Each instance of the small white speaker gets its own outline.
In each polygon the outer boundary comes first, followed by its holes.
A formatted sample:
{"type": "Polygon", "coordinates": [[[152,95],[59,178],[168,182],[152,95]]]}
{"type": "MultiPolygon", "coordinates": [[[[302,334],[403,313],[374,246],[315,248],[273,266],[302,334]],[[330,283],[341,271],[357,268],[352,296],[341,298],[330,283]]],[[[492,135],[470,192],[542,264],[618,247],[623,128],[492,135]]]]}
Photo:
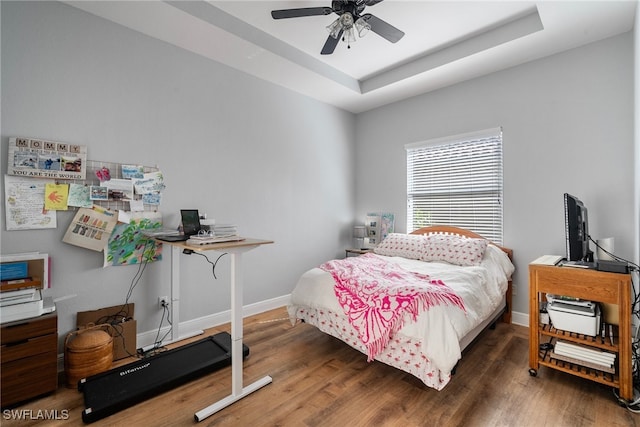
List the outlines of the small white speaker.
{"type": "Polygon", "coordinates": [[[614,253],[614,240],[613,236],[608,238],[598,239],[597,242],[598,247],[596,252],[598,260],[614,260],[614,258],[607,253],[614,253]]]}

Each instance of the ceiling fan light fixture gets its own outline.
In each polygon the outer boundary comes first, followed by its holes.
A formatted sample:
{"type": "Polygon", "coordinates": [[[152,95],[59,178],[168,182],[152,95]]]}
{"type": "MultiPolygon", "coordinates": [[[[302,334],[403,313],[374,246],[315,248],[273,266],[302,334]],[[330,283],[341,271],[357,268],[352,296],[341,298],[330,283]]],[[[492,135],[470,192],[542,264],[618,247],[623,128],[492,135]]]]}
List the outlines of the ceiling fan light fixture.
{"type": "Polygon", "coordinates": [[[346,12],[339,16],[339,18],[340,22],[344,30],[345,29],[346,30],[354,26],[354,21],[353,16],[350,12],[346,12]]]}
{"type": "Polygon", "coordinates": [[[354,24],[359,36],[361,38],[365,36],[371,29],[371,25],[362,18],[359,18],[354,24]]]}
{"type": "Polygon", "coordinates": [[[332,38],[337,39],[342,29],[342,24],[341,26],[340,18],[338,18],[328,26],[326,28],[332,38]]]}
{"type": "Polygon", "coordinates": [[[405,34],[400,30],[383,20],[369,13],[363,13],[366,7],[375,5],[384,0],[333,0],[330,7],[311,7],[271,10],[272,19],[296,18],[310,16],[328,15],[334,13],[339,17],[326,27],[329,34],[320,53],[322,55],[328,55],[333,53],[340,39],[346,43],[348,48],[350,43],[356,41],[356,33],[362,39],[370,30],[392,43],[398,42],[405,34]]]}
{"type": "Polygon", "coordinates": [[[360,18],[361,23],[359,24],[354,23],[353,15],[349,12],[344,12],[333,22],[328,26],[326,28],[330,34],[330,36],[337,40],[342,33],[342,39],[350,48],[350,43],[356,41],[356,29],[361,38],[370,28],[370,25],[360,18]]]}
{"type": "Polygon", "coordinates": [[[353,26],[350,27],[344,30],[343,37],[343,41],[347,43],[349,46],[349,43],[354,42],[356,41],[355,30],[353,26]]]}

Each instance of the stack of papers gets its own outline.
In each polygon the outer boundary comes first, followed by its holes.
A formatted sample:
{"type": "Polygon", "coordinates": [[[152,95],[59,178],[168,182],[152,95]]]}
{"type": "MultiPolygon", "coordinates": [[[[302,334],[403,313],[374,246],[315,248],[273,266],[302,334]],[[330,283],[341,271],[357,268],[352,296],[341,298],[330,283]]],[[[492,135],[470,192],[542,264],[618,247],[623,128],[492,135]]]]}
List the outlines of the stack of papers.
{"type": "Polygon", "coordinates": [[[606,372],[614,373],[615,370],[614,365],[616,357],[616,353],[611,353],[597,349],[576,344],[572,344],[564,341],[557,341],[555,345],[553,354],[550,356],[553,358],[579,364],[584,366],[602,370],[606,372]]]}
{"type": "Polygon", "coordinates": [[[563,256],[559,255],[544,255],[540,257],[531,262],[530,264],[547,265],[557,265],[562,259],[563,261],[563,256]]]}
{"type": "Polygon", "coordinates": [[[187,240],[187,244],[192,245],[202,245],[245,240],[244,238],[239,236],[235,225],[231,224],[216,224],[210,226],[211,235],[197,235],[191,236],[189,240],[187,240]]]}
{"type": "Polygon", "coordinates": [[[211,227],[215,237],[232,236],[237,236],[238,234],[237,230],[237,226],[232,224],[216,224],[211,227]]]}
{"type": "Polygon", "coordinates": [[[226,242],[237,241],[241,241],[246,239],[237,235],[229,235],[227,236],[193,236],[186,241],[187,245],[205,245],[226,242]]]}

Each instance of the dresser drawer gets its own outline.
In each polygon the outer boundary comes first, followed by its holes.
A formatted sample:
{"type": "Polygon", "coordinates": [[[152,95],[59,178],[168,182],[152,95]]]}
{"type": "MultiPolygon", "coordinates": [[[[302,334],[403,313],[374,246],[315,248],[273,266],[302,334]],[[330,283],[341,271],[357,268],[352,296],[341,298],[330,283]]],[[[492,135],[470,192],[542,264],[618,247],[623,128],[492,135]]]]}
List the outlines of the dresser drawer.
{"type": "Polygon", "coordinates": [[[3,408],[54,391],[57,387],[57,350],[58,346],[57,333],[57,316],[56,312],[37,317],[2,324],[0,330],[0,403],[3,408]]]}
{"type": "Polygon", "coordinates": [[[3,407],[56,390],[57,386],[57,352],[55,350],[25,358],[4,363],[0,367],[1,370],[0,379],[2,385],[0,398],[3,407]]]}
{"type": "Polygon", "coordinates": [[[34,318],[2,324],[2,327],[0,335],[0,344],[4,345],[18,341],[22,341],[34,337],[51,334],[57,334],[57,313],[52,313],[35,318],[34,318]]]}
{"type": "Polygon", "coordinates": [[[31,338],[21,341],[16,341],[10,344],[5,344],[0,347],[0,363],[5,364],[5,363],[53,351],[55,353],[57,349],[57,334],[49,334],[49,335],[31,338]]]}

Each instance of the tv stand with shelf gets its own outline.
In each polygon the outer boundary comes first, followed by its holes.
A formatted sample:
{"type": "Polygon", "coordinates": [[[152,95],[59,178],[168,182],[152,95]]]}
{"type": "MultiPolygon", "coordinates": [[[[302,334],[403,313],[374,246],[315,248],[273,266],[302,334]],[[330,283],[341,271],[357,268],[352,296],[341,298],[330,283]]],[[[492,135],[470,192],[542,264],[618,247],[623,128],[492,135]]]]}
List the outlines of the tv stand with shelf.
{"type": "Polygon", "coordinates": [[[631,353],[631,278],[629,274],[612,273],[586,269],[530,264],[529,269],[529,304],[530,322],[529,359],[530,375],[536,376],[540,365],[561,371],[619,389],[620,397],[630,402],[633,398],[633,391],[631,353]],[[545,301],[546,294],[563,295],[596,302],[617,305],[620,324],[614,326],[613,341],[608,334],[604,338],[600,336],[595,337],[557,329],[550,325],[540,324],[539,312],[540,302],[545,301]],[[560,339],[616,354],[616,370],[612,373],[551,358],[548,350],[540,349],[540,343],[544,336],[551,344],[560,339]]]}

